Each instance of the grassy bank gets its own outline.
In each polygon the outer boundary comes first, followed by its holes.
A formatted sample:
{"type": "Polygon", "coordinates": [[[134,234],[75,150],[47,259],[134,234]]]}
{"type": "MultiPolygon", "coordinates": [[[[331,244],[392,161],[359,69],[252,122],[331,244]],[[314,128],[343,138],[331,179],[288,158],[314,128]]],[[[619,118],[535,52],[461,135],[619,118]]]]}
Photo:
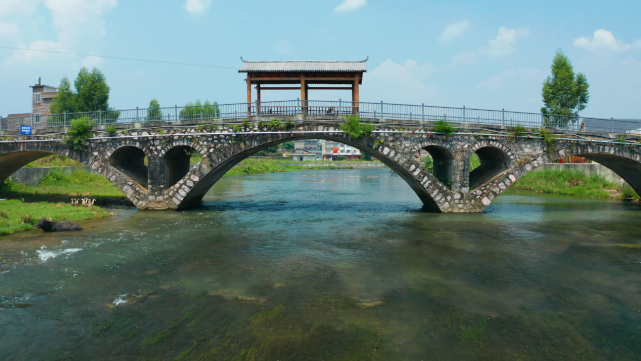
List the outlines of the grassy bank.
{"type": "Polygon", "coordinates": [[[607,181],[603,177],[596,175],[588,176],[579,171],[563,170],[546,170],[533,171],[527,174],[516,182],[512,187],[516,189],[527,190],[542,193],[565,195],[579,196],[587,198],[621,198],[618,189],[620,187],[607,181]]]}
{"type": "Polygon", "coordinates": [[[85,165],[72,159],[65,157],[61,155],[52,155],[45,157],[41,158],[26,165],[23,167],[30,168],[58,167],[81,167],[85,166],[85,165]]]}
{"type": "Polygon", "coordinates": [[[97,199],[95,204],[99,205],[111,203],[118,203],[120,204],[128,202],[126,197],[121,191],[102,176],[81,170],[77,170],[70,174],[65,174],[60,169],[53,168],[46,176],[42,178],[37,187],[32,187],[21,184],[10,182],[5,182],[0,189],[0,197],[4,198],[19,199],[28,202],[54,202],[69,203],[71,198],[86,198],[97,199]]]}
{"type": "Polygon", "coordinates": [[[233,168],[224,175],[227,176],[231,176],[255,174],[275,173],[315,169],[335,169],[336,167],[329,164],[326,166],[306,167],[298,165],[284,158],[283,159],[261,158],[249,158],[244,160],[237,166],[233,168]]]}
{"type": "Polygon", "coordinates": [[[51,218],[57,221],[74,221],[74,222],[92,219],[108,217],[111,214],[98,207],[84,207],[72,206],[69,204],[44,202],[28,203],[16,199],[10,200],[0,201],[0,235],[10,234],[18,231],[34,229],[36,224],[41,217],[51,218]]]}

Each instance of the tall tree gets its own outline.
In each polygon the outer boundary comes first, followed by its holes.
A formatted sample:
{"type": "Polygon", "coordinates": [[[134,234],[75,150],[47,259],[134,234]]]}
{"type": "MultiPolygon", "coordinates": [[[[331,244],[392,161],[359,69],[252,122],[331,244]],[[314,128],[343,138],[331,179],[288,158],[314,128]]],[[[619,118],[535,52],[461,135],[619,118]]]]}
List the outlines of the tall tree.
{"type": "Polygon", "coordinates": [[[582,73],[575,74],[572,65],[560,48],[556,53],[551,66],[552,73],[547,78],[543,84],[542,94],[544,105],[541,109],[541,113],[544,114],[546,125],[551,126],[563,127],[567,126],[568,122],[576,122],[579,112],[584,110],[589,100],[588,84],[586,76],[582,73]]]}
{"type": "Polygon", "coordinates": [[[160,105],[157,99],[152,99],[149,104],[149,106],[147,116],[147,120],[152,121],[157,121],[162,120],[162,114],[160,109],[160,105]]]}
{"type": "Polygon", "coordinates": [[[77,113],[78,112],[100,111],[98,110],[106,111],[109,107],[108,102],[110,89],[106,82],[104,74],[95,67],[90,73],[87,68],[83,67],[80,71],[74,83],[76,90],[75,105],[77,113]]]}
{"type": "Polygon", "coordinates": [[[74,94],[71,88],[70,82],[67,77],[63,77],[61,81],[59,86],[58,93],[51,103],[50,108],[51,113],[54,114],[71,113],[75,111],[74,98],[74,94]]]}

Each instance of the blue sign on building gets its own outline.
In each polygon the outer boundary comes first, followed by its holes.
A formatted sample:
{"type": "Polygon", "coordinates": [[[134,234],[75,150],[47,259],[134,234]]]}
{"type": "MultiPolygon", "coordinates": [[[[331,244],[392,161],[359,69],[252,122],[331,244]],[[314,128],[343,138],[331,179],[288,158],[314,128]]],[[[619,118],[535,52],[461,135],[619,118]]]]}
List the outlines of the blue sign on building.
{"type": "Polygon", "coordinates": [[[32,130],[31,126],[25,125],[21,125],[21,134],[24,135],[31,135],[32,130]]]}

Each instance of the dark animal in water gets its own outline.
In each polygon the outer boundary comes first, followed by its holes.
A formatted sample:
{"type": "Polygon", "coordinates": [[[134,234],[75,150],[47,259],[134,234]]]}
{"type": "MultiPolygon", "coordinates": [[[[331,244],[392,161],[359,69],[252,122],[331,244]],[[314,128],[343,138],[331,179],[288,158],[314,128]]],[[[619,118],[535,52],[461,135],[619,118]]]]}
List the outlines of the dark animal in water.
{"type": "Polygon", "coordinates": [[[45,232],[71,231],[83,230],[83,229],[74,222],[62,221],[50,221],[43,217],[42,217],[35,227],[40,228],[45,232]]]}

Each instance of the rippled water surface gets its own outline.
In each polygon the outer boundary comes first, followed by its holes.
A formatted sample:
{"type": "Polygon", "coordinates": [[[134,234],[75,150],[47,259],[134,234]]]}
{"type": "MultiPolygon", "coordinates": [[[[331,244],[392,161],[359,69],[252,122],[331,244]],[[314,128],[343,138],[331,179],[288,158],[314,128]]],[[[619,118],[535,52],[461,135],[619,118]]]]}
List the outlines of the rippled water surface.
{"type": "Polygon", "coordinates": [[[204,208],[185,212],[140,212],[122,209],[114,219],[82,223],[86,230],[76,233],[45,234],[35,231],[0,237],[0,360],[196,359],[229,360],[638,360],[641,353],[641,209],[638,205],[514,193],[502,195],[481,215],[441,215],[422,212],[418,198],[403,181],[386,170],[319,170],[221,179],[208,196],[204,208]]]}

